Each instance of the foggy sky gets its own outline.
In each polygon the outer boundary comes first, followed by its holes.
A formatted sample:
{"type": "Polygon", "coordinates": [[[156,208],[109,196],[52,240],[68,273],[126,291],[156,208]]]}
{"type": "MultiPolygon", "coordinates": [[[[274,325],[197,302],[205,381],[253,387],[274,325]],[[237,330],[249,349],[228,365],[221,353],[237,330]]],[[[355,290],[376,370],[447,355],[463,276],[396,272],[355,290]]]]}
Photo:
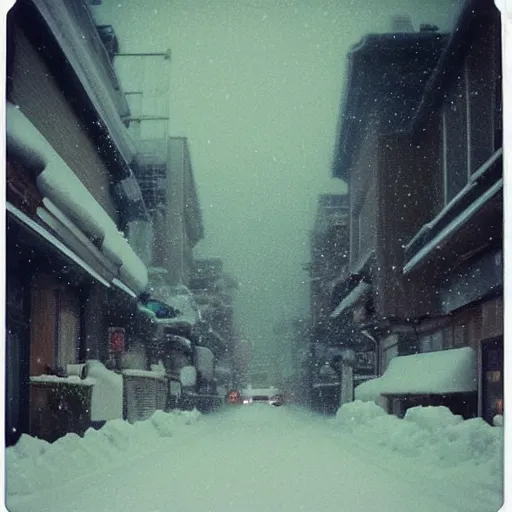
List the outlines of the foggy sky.
{"type": "Polygon", "coordinates": [[[308,276],[301,266],[309,260],[309,238],[319,193],[338,193],[346,190],[345,183],[330,177],[335,135],[346,65],[346,53],[365,33],[389,31],[391,14],[411,13],[415,29],[422,23],[436,23],[442,31],[450,28],[459,0],[187,0],[103,0],[103,5],[93,8],[97,21],[114,25],[123,52],[161,51],[170,48],[172,52],[171,81],[170,134],[187,136],[190,144],[192,164],[204,217],[206,237],[195,250],[196,257],[222,257],[227,270],[241,281],[236,303],[237,322],[244,336],[260,347],[274,343],[273,324],[283,316],[307,313],[309,305],[308,276]]]}

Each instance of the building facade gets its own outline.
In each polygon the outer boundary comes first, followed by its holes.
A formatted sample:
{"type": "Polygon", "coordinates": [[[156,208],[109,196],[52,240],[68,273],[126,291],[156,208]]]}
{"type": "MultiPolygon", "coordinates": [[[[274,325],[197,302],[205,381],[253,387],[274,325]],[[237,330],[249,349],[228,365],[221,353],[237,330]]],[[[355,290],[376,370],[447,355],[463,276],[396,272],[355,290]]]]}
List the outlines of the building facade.
{"type": "Polygon", "coordinates": [[[349,54],[349,84],[333,173],[348,180],[350,200],[350,271],[353,284],[346,286],[345,303],[360,331],[374,339],[379,351],[379,379],[361,385],[355,396],[380,399],[389,410],[401,415],[412,405],[444,404],[467,417],[481,415],[488,421],[502,412],[502,332],[502,171],[500,27],[499,12],[492,4],[475,0],[465,2],[451,36],[439,35],[429,27],[424,32],[368,36],[349,54]],[[414,364],[425,364],[425,375],[436,370],[431,364],[445,365],[436,384],[423,382],[421,375],[403,375],[404,386],[393,386],[387,373],[407,362],[414,364]],[[433,351],[444,351],[441,358],[417,357],[433,351]],[[379,54],[381,66],[370,65],[369,55],[379,54]],[[459,382],[442,372],[458,373],[466,377],[459,382]]]}
{"type": "Polygon", "coordinates": [[[122,390],[116,411],[98,411],[98,382],[80,375],[82,364],[92,360],[99,362],[104,371],[115,367],[118,355],[136,336],[131,321],[139,296],[145,292],[148,281],[146,265],[132,236],[137,227],[151,225],[133,170],[135,153],[123,120],[128,110],[107,53],[85,5],[80,2],[42,2],[21,1],[8,13],[7,124],[7,326],[8,382],[6,392],[6,444],[13,444],[23,432],[52,440],[70,431],[82,433],[94,422],[122,416],[122,390]],[[78,37],[87,33],[86,44],[78,37]]]}

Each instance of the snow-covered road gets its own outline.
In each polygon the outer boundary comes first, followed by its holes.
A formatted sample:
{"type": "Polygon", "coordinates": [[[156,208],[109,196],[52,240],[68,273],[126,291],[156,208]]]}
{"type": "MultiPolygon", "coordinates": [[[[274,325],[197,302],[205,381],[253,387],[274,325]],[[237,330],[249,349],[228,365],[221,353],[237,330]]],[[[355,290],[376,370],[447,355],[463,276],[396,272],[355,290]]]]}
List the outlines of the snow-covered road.
{"type": "MultiPolygon", "coordinates": [[[[93,468],[82,456],[84,470],[60,483],[37,482],[33,475],[25,475],[31,491],[11,485],[8,507],[11,512],[83,512],[246,511],[313,512],[317,511],[440,512],[490,512],[499,508],[499,495],[496,490],[472,484],[457,470],[458,480],[448,479],[446,470],[429,465],[423,467],[420,459],[391,451],[375,443],[368,445],[350,429],[340,428],[340,422],[287,406],[278,408],[259,404],[250,406],[227,408],[213,414],[173,423],[169,430],[161,420],[158,424],[159,437],[139,436],[129,441],[128,429],[137,429],[142,435],[144,422],[135,427],[112,429],[109,438],[117,438],[117,456],[107,456],[93,468]]],[[[75,450],[69,460],[70,465],[79,463],[81,459],[75,450]]],[[[87,443],[100,437],[96,431],[87,443]]],[[[52,460],[66,462],[54,454],[52,460]]],[[[19,468],[17,477],[24,472],[19,468]]]]}

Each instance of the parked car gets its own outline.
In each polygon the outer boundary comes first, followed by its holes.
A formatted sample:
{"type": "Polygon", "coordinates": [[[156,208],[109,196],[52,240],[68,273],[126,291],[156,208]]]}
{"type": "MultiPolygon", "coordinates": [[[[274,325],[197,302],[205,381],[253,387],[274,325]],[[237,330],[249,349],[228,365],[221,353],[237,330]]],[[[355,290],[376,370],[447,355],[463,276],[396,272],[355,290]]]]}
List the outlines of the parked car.
{"type": "Polygon", "coordinates": [[[279,389],[273,386],[265,388],[251,388],[253,387],[246,388],[241,391],[241,396],[242,404],[266,403],[270,405],[279,406],[284,405],[284,395],[279,389]]]}

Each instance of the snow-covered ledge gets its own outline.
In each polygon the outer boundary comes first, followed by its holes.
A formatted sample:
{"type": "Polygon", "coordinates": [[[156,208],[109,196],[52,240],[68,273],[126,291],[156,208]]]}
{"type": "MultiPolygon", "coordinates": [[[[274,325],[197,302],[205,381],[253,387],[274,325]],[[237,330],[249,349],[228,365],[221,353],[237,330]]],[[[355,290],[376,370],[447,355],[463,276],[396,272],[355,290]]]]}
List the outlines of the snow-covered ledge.
{"type": "Polygon", "coordinates": [[[150,378],[150,379],[161,380],[165,378],[165,372],[159,371],[146,370],[138,369],[122,369],[122,374],[129,377],[150,378]]]}
{"type": "Polygon", "coordinates": [[[47,375],[43,374],[38,376],[30,376],[30,383],[65,384],[70,384],[90,387],[94,385],[94,380],[90,379],[91,378],[82,379],[78,376],[61,377],[53,375],[47,375]]]}

